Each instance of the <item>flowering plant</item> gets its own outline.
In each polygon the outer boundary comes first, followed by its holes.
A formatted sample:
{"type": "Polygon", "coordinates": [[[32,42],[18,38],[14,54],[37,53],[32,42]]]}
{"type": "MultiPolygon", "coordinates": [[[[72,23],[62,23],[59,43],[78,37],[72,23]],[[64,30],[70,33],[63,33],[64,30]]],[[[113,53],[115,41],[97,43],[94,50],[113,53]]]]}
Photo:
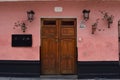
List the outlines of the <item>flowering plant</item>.
{"type": "Polygon", "coordinates": [[[95,31],[96,31],[99,19],[96,19],[96,21],[92,26],[92,33],[93,35],[95,31]]]}
{"type": "Polygon", "coordinates": [[[108,28],[110,28],[110,24],[114,23],[113,22],[114,15],[113,17],[113,15],[109,15],[108,12],[100,11],[102,15],[103,13],[103,19],[106,20],[108,24],[108,28]]]}
{"type": "Polygon", "coordinates": [[[25,32],[27,28],[26,25],[25,21],[20,21],[22,22],[19,21],[17,22],[15,22],[14,25],[13,29],[17,29],[15,28],[20,27],[23,32],[25,32]]]}

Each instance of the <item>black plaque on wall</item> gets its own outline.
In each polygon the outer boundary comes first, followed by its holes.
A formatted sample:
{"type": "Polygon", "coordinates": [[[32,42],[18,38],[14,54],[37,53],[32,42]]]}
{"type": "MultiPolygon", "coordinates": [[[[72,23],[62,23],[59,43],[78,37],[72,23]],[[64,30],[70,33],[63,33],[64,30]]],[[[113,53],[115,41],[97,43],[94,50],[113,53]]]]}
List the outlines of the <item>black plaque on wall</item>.
{"type": "Polygon", "coordinates": [[[12,34],[12,47],[32,47],[32,35],[30,34],[12,34]]]}

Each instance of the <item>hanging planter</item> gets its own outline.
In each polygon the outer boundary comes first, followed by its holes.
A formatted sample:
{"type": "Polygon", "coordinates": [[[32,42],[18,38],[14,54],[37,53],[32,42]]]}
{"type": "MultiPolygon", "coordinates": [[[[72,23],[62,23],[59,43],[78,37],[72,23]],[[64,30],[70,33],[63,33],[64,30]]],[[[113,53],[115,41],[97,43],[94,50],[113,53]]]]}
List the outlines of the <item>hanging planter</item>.
{"type": "Polygon", "coordinates": [[[17,29],[15,28],[20,27],[22,31],[22,32],[26,32],[27,27],[26,26],[25,22],[21,22],[19,21],[17,22],[16,22],[13,29],[17,29]]]}
{"type": "Polygon", "coordinates": [[[108,28],[110,28],[110,26],[113,22],[114,15],[113,17],[113,15],[109,15],[107,12],[101,11],[100,11],[102,15],[103,13],[103,20],[106,20],[108,25],[108,28]]]}
{"type": "Polygon", "coordinates": [[[92,25],[92,34],[94,34],[97,28],[99,19],[95,20],[97,21],[92,25]]]}

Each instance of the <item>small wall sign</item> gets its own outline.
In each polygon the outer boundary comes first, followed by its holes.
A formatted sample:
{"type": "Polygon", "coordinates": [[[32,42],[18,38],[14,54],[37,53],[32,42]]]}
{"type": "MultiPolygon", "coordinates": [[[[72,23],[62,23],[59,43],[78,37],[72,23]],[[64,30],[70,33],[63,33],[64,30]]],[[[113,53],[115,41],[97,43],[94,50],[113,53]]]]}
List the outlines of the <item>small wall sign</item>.
{"type": "Polygon", "coordinates": [[[62,12],[63,10],[63,8],[61,7],[54,7],[54,11],[57,12],[62,12]]]}
{"type": "Polygon", "coordinates": [[[12,47],[32,47],[32,34],[12,34],[12,47]]]}
{"type": "Polygon", "coordinates": [[[86,27],[85,22],[83,19],[80,23],[80,28],[85,28],[86,27]]]}

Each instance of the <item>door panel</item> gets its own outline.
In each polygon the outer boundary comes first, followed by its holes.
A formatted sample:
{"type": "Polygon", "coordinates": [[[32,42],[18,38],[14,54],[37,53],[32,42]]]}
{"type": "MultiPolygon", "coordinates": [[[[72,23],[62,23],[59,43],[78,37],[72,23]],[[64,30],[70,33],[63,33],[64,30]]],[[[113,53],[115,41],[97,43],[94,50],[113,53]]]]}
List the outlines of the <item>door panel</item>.
{"type": "Polygon", "coordinates": [[[41,30],[41,39],[46,37],[47,38],[51,37],[55,38],[58,37],[58,30],[57,23],[56,19],[42,19],[42,23],[41,21],[42,26],[40,27],[42,27],[41,30]]]}
{"type": "Polygon", "coordinates": [[[42,62],[42,69],[41,69],[43,74],[56,74],[57,72],[57,67],[55,66],[59,65],[57,63],[58,53],[57,55],[58,51],[58,42],[57,44],[56,39],[52,38],[45,38],[47,39],[42,39],[42,48],[41,46],[42,51],[41,54],[42,52],[41,60],[42,58],[41,62],[42,60],[41,64],[42,62]]]}
{"type": "Polygon", "coordinates": [[[74,32],[75,34],[74,29],[74,28],[62,28],[61,31],[61,35],[64,36],[70,36],[68,37],[73,36],[75,35],[74,32]]]}
{"type": "Polygon", "coordinates": [[[62,19],[60,22],[61,26],[60,24],[60,38],[72,38],[76,39],[76,19],[62,19]]]}
{"type": "Polygon", "coordinates": [[[64,74],[74,74],[75,72],[75,40],[71,39],[62,39],[60,43],[60,57],[61,65],[60,63],[61,73],[64,74]]]}
{"type": "Polygon", "coordinates": [[[50,28],[43,28],[42,32],[43,36],[48,36],[46,37],[51,36],[49,37],[54,36],[58,36],[56,35],[57,33],[56,28],[52,27],[48,27],[50,28]]]}
{"type": "Polygon", "coordinates": [[[46,18],[44,19],[40,19],[42,20],[41,25],[42,23],[41,34],[41,73],[44,74],[75,74],[76,72],[76,59],[77,61],[76,56],[76,19],[67,18],[67,19],[60,18],[56,18],[52,19],[50,18],[46,18]]]}

